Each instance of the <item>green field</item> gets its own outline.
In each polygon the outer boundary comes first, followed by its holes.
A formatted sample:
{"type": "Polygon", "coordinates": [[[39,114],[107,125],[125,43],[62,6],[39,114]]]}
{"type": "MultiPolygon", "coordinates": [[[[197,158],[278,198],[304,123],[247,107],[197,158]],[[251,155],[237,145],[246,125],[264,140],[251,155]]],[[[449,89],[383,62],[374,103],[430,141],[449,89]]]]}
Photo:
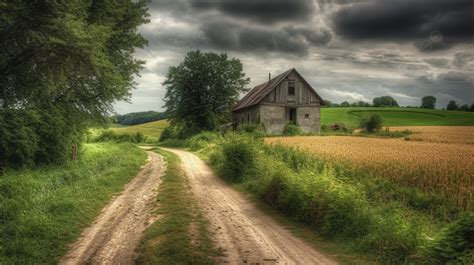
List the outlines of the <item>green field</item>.
{"type": "Polygon", "coordinates": [[[0,179],[0,264],[56,264],[58,260],[67,250],[68,244],[72,243],[114,195],[122,190],[123,186],[136,174],[144,163],[146,158],[145,152],[134,145],[129,143],[100,143],[96,144],[84,144],[78,160],[62,165],[41,167],[34,169],[14,170],[5,172],[0,179]]]}
{"type": "Polygon", "coordinates": [[[321,124],[343,123],[352,127],[357,127],[361,117],[375,113],[379,114],[382,118],[385,126],[474,126],[474,113],[470,112],[455,111],[435,110],[412,108],[321,108],[321,124]]]}
{"type": "Polygon", "coordinates": [[[162,131],[168,126],[169,126],[169,122],[166,120],[158,120],[160,121],[156,121],[137,125],[131,126],[124,126],[120,127],[119,125],[113,124],[110,129],[118,133],[134,133],[139,132],[143,133],[146,137],[151,138],[158,139],[160,136],[162,131]]]}

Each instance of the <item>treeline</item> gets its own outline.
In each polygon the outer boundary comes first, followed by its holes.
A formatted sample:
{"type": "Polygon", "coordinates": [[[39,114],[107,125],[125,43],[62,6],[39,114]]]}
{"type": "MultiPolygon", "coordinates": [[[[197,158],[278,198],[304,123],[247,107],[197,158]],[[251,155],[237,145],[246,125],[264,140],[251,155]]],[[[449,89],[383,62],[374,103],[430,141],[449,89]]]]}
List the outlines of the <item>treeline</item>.
{"type": "Polygon", "coordinates": [[[138,112],[130,113],[123,115],[113,115],[111,118],[111,122],[116,123],[118,123],[124,125],[134,125],[141,124],[149,122],[167,119],[167,115],[163,112],[148,111],[144,112],[138,112]]]}

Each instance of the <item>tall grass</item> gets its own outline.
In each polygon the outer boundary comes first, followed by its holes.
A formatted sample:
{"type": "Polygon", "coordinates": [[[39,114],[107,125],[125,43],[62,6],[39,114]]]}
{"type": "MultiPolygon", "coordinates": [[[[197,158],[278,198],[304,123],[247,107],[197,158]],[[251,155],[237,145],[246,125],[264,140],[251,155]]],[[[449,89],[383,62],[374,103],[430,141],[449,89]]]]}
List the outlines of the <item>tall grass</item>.
{"type": "Polygon", "coordinates": [[[67,245],[76,239],[82,229],[89,225],[92,220],[113,195],[121,190],[123,186],[134,176],[145,161],[146,154],[134,145],[127,143],[120,144],[108,143],[84,144],[78,160],[62,166],[51,166],[30,170],[7,171],[0,179],[0,264],[54,264],[67,250],[67,245]]]}
{"type": "MultiPolygon", "coordinates": [[[[431,253],[433,239],[443,243],[442,234],[438,231],[448,222],[456,219],[456,213],[439,219],[430,214],[430,210],[418,211],[426,206],[433,207],[435,213],[443,215],[447,208],[432,206],[432,199],[438,197],[401,187],[389,182],[380,181],[368,175],[356,176],[354,172],[341,166],[330,165],[307,154],[287,147],[265,145],[262,140],[243,135],[229,134],[211,151],[210,162],[217,168],[219,175],[232,182],[238,183],[247,190],[278,210],[311,226],[326,238],[349,245],[355,250],[375,256],[379,262],[387,264],[396,264],[412,262],[429,264],[442,261],[431,253]]],[[[464,250],[454,251],[450,260],[457,260],[464,250]]],[[[463,226],[458,233],[469,236],[469,228],[463,226]]],[[[473,247],[465,244],[460,246],[466,250],[473,247]]]]}

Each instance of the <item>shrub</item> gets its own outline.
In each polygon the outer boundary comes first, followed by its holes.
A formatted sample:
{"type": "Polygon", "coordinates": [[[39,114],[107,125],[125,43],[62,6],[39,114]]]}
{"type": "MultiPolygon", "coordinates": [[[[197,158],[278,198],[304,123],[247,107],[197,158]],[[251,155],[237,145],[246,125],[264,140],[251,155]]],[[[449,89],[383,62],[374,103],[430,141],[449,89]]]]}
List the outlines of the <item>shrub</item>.
{"type": "Polygon", "coordinates": [[[360,127],[365,131],[371,133],[371,132],[375,132],[380,130],[382,126],[382,120],[379,114],[373,114],[368,117],[365,117],[361,119],[360,123],[360,127]]]}
{"type": "Polygon", "coordinates": [[[237,129],[238,131],[248,133],[252,133],[260,135],[265,135],[265,132],[264,125],[260,123],[256,123],[254,124],[240,124],[237,129]]]}
{"type": "Polygon", "coordinates": [[[300,127],[293,123],[288,123],[285,127],[284,131],[283,132],[284,135],[293,136],[302,134],[300,127]]]}
{"type": "Polygon", "coordinates": [[[222,150],[224,169],[222,173],[224,177],[237,182],[241,181],[249,174],[252,169],[254,169],[258,154],[258,150],[263,144],[263,140],[256,140],[253,138],[245,135],[231,134],[227,138],[222,145],[222,150]]]}
{"type": "Polygon", "coordinates": [[[101,132],[98,136],[94,137],[89,141],[94,142],[105,142],[109,141],[118,142],[125,142],[140,143],[145,142],[147,138],[140,132],[132,133],[116,133],[115,131],[111,130],[106,130],[101,132]]]}
{"type": "Polygon", "coordinates": [[[176,138],[176,132],[172,126],[167,126],[162,132],[159,139],[160,142],[167,140],[167,139],[176,138]]]}

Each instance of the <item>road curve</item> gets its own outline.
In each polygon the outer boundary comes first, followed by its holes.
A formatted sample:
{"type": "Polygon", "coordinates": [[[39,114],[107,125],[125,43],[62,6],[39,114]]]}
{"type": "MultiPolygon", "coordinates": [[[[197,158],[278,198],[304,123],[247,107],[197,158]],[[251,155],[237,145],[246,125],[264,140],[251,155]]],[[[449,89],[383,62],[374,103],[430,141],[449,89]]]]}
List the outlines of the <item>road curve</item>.
{"type": "Polygon", "coordinates": [[[181,150],[162,148],[179,156],[181,160],[183,169],[187,175],[193,192],[207,218],[210,222],[210,230],[218,246],[224,249],[225,257],[219,259],[218,263],[240,264],[244,263],[255,264],[337,264],[335,261],[294,236],[281,225],[258,209],[241,194],[233,189],[223,181],[214,175],[212,171],[202,160],[192,153],[181,150]]]}

